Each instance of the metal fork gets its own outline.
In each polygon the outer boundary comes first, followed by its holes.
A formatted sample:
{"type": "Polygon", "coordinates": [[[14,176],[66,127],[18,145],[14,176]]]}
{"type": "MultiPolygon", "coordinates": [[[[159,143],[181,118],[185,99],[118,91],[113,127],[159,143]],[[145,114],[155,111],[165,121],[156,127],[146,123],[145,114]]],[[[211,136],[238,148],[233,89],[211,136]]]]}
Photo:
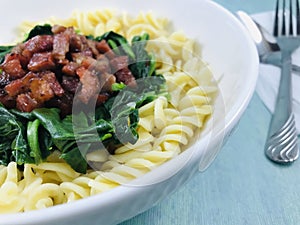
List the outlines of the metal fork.
{"type": "MultiPolygon", "coordinates": [[[[259,58],[261,63],[266,64],[270,64],[276,66],[281,67],[281,55],[280,48],[275,37],[260,24],[254,19],[249,15],[245,12],[240,10],[236,13],[237,18],[244,24],[253,40],[256,46],[258,52],[259,58]]],[[[297,64],[292,64],[292,72],[296,75],[300,75],[300,66],[296,65],[297,64]]]]}
{"type": "Polygon", "coordinates": [[[296,12],[296,26],[294,26],[293,15],[293,0],[289,0],[289,12],[287,12],[286,0],[283,0],[282,5],[282,13],[279,9],[279,0],[277,0],[276,4],[273,34],[276,38],[281,50],[282,55],[281,60],[282,65],[280,83],[274,112],[272,116],[265,147],[265,153],[268,158],[274,162],[283,163],[292,162],[298,158],[299,154],[297,135],[294,116],[292,110],[291,73],[291,54],[300,46],[300,13],[298,0],[295,0],[296,12]],[[286,27],[286,23],[288,23],[288,28],[286,27]],[[279,25],[281,20],[281,26],[279,25]]]}

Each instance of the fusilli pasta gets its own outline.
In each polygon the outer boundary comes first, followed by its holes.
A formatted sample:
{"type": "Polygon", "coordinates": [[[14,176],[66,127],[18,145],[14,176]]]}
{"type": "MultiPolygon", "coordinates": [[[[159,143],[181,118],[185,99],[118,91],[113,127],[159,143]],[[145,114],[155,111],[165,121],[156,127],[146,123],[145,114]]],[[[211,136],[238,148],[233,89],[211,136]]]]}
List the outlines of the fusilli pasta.
{"type": "MultiPolygon", "coordinates": [[[[185,36],[183,32],[169,32],[168,21],[164,18],[157,18],[151,13],[141,13],[135,17],[109,10],[86,12],[76,11],[67,19],[50,18],[47,23],[74,27],[84,34],[98,36],[111,30],[123,35],[130,40],[133,36],[147,32],[151,38],[146,48],[155,55],[157,62],[157,72],[163,74],[167,81],[170,95],[170,99],[160,97],[154,101],[143,106],[139,111],[140,118],[138,132],[140,137],[135,145],[127,144],[117,149],[114,155],[89,155],[91,161],[103,161],[98,171],[90,171],[86,174],[79,174],[72,170],[66,163],[53,160],[37,165],[26,164],[23,171],[19,170],[16,163],[12,162],[6,167],[0,165],[0,213],[9,213],[40,209],[69,202],[106,191],[139,177],[178,155],[204,125],[207,118],[213,111],[213,100],[217,90],[216,86],[212,80],[212,75],[207,65],[199,59],[195,41],[185,36]]],[[[21,27],[21,32],[25,33],[38,23],[24,22],[21,27]]]]}

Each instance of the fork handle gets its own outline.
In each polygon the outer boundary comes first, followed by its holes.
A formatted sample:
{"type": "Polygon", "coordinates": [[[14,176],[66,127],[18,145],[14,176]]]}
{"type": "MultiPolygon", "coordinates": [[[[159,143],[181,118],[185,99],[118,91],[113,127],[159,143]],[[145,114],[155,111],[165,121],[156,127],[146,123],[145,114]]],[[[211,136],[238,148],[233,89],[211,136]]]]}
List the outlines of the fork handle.
{"type": "Polygon", "coordinates": [[[275,108],[274,112],[271,119],[267,140],[265,148],[266,155],[273,161],[281,163],[294,161],[298,157],[299,151],[297,144],[297,137],[294,118],[291,105],[292,101],[291,79],[291,52],[287,51],[282,51],[282,64],[281,75],[275,108]]]}
{"type": "Polygon", "coordinates": [[[281,129],[292,114],[292,94],[291,83],[292,79],[291,72],[292,67],[291,56],[291,52],[287,51],[282,51],[282,62],[281,75],[279,85],[275,108],[272,116],[270,125],[269,130],[269,135],[267,136],[272,136],[275,132],[281,129]]]}

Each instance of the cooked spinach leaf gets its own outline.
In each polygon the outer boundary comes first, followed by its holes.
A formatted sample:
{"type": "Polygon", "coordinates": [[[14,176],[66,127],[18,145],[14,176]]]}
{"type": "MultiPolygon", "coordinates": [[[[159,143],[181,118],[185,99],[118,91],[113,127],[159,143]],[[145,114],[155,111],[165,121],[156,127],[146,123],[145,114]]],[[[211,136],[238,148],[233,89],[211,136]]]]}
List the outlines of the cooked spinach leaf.
{"type": "Polygon", "coordinates": [[[16,46],[11,45],[9,46],[0,46],[0,63],[3,63],[6,55],[11,52],[12,48],[16,46]]]}
{"type": "Polygon", "coordinates": [[[130,62],[129,67],[129,68],[133,74],[137,79],[142,78],[146,78],[146,77],[154,75],[155,68],[155,64],[153,64],[154,58],[151,58],[154,56],[149,55],[145,48],[146,48],[147,41],[149,40],[149,35],[146,33],[140,36],[135,36],[132,40],[132,50],[136,56],[135,59],[130,62]]]}
{"type": "Polygon", "coordinates": [[[56,148],[62,153],[61,156],[72,168],[78,172],[85,173],[87,168],[87,163],[83,155],[79,150],[76,141],[75,135],[73,129],[72,117],[68,116],[62,120],[60,117],[59,110],[55,108],[47,109],[49,108],[42,108],[38,109],[32,110],[32,114],[39,120],[43,127],[48,132],[51,137],[51,140],[55,148],[56,148]]]}
{"type": "Polygon", "coordinates": [[[107,32],[101,36],[96,38],[96,40],[106,40],[107,42],[113,50],[114,51],[119,55],[128,55],[131,59],[135,59],[136,56],[132,50],[132,49],[128,43],[126,38],[121,35],[116,33],[112,31],[108,31],[110,32],[107,32]]]}
{"type": "Polygon", "coordinates": [[[40,122],[37,118],[36,120],[28,122],[27,133],[27,138],[30,149],[31,149],[30,156],[34,158],[35,159],[35,163],[38,164],[42,162],[42,158],[41,151],[39,145],[38,130],[40,122]]]}
{"type": "Polygon", "coordinates": [[[1,105],[0,106],[0,145],[0,154],[1,158],[0,160],[1,164],[7,165],[11,161],[15,161],[19,164],[22,164],[26,162],[32,163],[35,159],[30,156],[30,149],[28,146],[26,138],[26,127],[11,113],[1,105]]]}
{"type": "Polygon", "coordinates": [[[87,167],[87,162],[85,158],[83,157],[81,152],[77,146],[75,144],[73,148],[69,151],[67,153],[63,152],[61,156],[61,158],[65,160],[74,170],[80,173],[86,173],[87,167]]]}
{"type": "Polygon", "coordinates": [[[24,42],[27,41],[32,38],[38,35],[51,35],[53,34],[52,30],[52,26],[48,24],[43,24],[45,25],[37,25],[28,33],[26,38],[25,38],[24,42]]]}

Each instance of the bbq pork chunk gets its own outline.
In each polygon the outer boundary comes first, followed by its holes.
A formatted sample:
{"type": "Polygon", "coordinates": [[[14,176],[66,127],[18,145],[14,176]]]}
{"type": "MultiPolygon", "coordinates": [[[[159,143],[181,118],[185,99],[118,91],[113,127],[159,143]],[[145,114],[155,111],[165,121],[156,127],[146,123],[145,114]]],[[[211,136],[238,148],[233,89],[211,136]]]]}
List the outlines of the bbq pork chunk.
{"type": "Polygon", "coordinates": [[[112,93],[112,85],[116,82],[122,82],[128,85],[136,85],[135,79],[128,67],[128,56],[116,56],[105,40],[98,41],[90,39],[76,33],[73,27],[67,27],[56,25],[52,27],[52,35],[37,35],[26,41],[15,46],[10,53],[6,55],[4,60],[0,67],[0,101],[6,108],[15,108],[24,112],[29,112],[40,107],[55,107],[59,108],[64,112],[71,113],[75,95],[80,102],[84,104],[88,104],[92,101],[101,104],[107,100],[112,93]]]}

